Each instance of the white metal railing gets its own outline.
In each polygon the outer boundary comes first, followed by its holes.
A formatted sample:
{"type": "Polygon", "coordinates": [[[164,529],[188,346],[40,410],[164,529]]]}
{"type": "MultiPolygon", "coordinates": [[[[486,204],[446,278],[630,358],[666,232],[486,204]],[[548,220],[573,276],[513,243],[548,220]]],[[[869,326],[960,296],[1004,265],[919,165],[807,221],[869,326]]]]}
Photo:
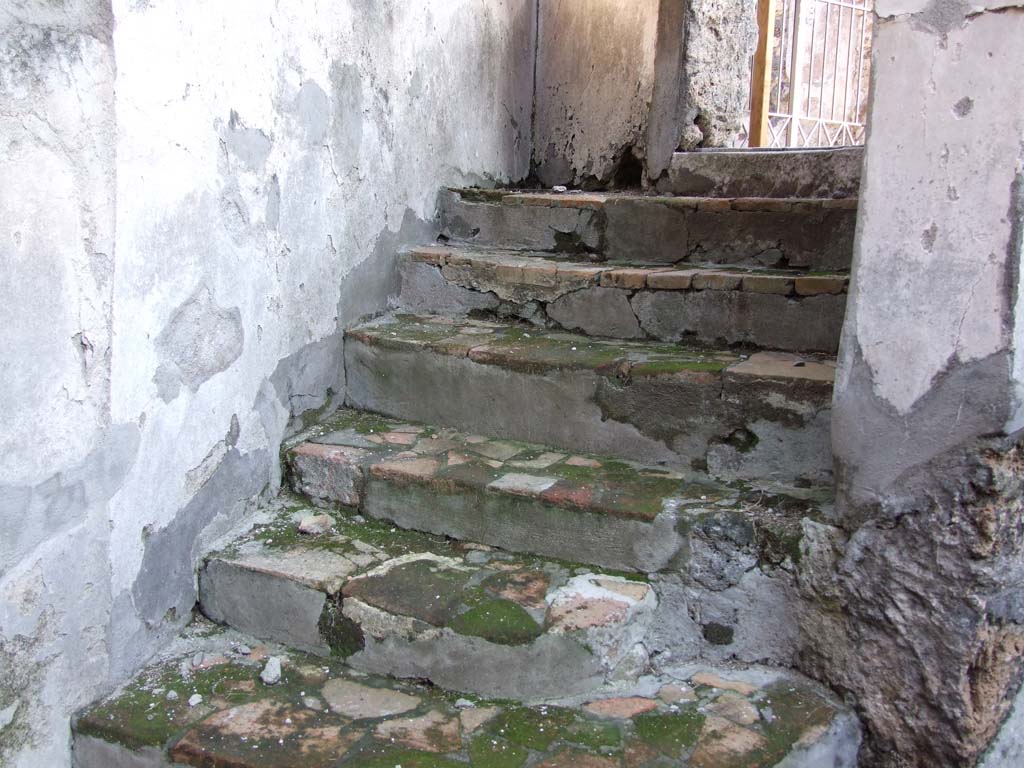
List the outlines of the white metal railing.
{"type": "MultiPolygon", "coordinates": [[[[762,83],[765,99],[752,98],[753,109],[764,109],[760,124],[768,130],[753,132],[758,145],[774,147],[815,147],[860,144],[864,142],[870,80],[873,0],[771,0],[767,12],[760,15],[762,55],[755,58],[754,84],[762,83]],[[760,66],[771,70],[758,72],[760,66]]],[[[760,116],[751,114],[751,126],[760,116]]]]}

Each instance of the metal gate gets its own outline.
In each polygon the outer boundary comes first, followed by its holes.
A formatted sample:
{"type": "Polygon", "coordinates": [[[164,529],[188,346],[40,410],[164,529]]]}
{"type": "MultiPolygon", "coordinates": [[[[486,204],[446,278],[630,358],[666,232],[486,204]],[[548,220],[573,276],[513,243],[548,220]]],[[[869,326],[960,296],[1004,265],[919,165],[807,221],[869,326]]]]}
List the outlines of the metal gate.
{"type": "Polygon", "coordinates": [[[753,147],[821,147],[862,144],[864,140],[870,82],[873,0],[759,0],[758,14],[759,34],[758,48],[754,58],[749,143],[753,147]]]}

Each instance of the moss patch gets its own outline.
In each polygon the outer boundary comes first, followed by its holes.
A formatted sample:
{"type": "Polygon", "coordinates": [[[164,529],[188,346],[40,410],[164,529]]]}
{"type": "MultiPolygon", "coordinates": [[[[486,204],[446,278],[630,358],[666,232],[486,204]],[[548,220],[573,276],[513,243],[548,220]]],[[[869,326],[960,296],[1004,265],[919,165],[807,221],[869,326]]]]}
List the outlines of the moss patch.
{"type": "Polygon", "coordinates": [[[529,757],[529,753],[525,748],[510,743],[503,739],[497,738],[485,733],[474,738],[469,747],[468,752],[472,766],[476,768],[521,768],[529,757]]]}
{"type": "Polygon", "coordinates": [[[524,608],[507,599],[494,599],[484,601],[452,620],[448,625],[452,630],[460,634],[482,638],[494,643],[504,645],[522,645],[530,643],[542,634],[543,630],[524,608]]]}
{"type": "Polygon", "coordinates": [[[681,750],[695,745],[702,729],[705,717],[694,709],[690,708],[675,714],[665,714],[651,713],[639,715],[633,720],[637,736],[648,744],[669,757],[678,758],[681,750]]]}
{"type": "Polygon", "coordinates": [[[541,710],[518,707],[513,707],[490,722],[486,728],[489,733],[502,737],[515,744],[537,751],[545,751],[556,741],[564,738],[565,730],[574,721],[574,714],[569,710],[551,707],[541,710]]]}

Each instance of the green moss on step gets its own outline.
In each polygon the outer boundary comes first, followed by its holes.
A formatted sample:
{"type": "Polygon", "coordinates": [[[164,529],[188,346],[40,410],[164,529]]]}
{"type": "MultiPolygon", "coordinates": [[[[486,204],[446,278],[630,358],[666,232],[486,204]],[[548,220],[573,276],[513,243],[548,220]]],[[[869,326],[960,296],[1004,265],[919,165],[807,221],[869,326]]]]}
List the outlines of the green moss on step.
{"type": "Polygon", "coordinates": [[[381,749],[358,752],[345,759],[340,765],[362,768],[395,768],[399,766],[403,768],[466,768],[466,764],[445,758],[436,754],[417,750],[409,750],[380,748],[381,749]]]}
{"type": "Polygon", "coordinates": [[[565,730],[574,720],[574,712],[562,708],[550,707],[539,709],[532,709],[521,707],[513,707],[491,721],[487,726],[488,732],[506,739],[511,742],[532,750],[545,751],[556,741],[564,738],[565,730]]]}
{"type": "Polygon", "coordinates": [[[509,600],[503,599],[493,599],[484,601],[452,620],[448,626],[459,634],[478,637],[500,645],[522,645],[530,643],[543,633],[543,629],[524,608],[509,600]]]}
{"type": "Polygon", "coordinates": [[[349,619],[343,616],[340,602],[328,597],[318,623],[319,634],[326,640],[332,656],[344,659],[363,649],[366,642],[361,628],[349,619]]]}
{"type": "Polygon", "coordinates": [[[190,720],[190,710],[187,701],[194,694],[202,695],[205,702],[216,697],[230,704],[243,703],[259,697],[250,692],[235,689],[234,683],[256,683],[260,669],[231,663],[217,665],[208,669],[194,670],[185,678],[175,666],[164,667],[153,677],[144,676],[132,681],[122,693],[91,709],[77,721],[75,732],[120,744],[132,749],[147,747],[164,747],[190,720]],[[168,701],[165,694],[167,690],[173,690],[179,695],[176,701],[168,701]]]}
{"type": "Polygon", "coordinates": [[[578,721],[565,730],[565,741],[594,750],[619,750],[622,746],[622,735],[618,725],[610,723],[601,723],[590,721],[578,721]]]}
{"type": "Polygon", "coordinates": [[[669,757],[678,758],[681,750],[695,745],[703,727],[705,716],[696,711],[693,706],[678,713],[669,714],[649,713],[637,716],[633,721],[637,736],[650,745],[669,757]]]}
{"type": "Polygon", "coordinates": [[[524,748],[487,733],[483,733],[474,738],[469,747],[468,752],[473,768],[522,768],[529,756],[529,752],[524,748]]]}

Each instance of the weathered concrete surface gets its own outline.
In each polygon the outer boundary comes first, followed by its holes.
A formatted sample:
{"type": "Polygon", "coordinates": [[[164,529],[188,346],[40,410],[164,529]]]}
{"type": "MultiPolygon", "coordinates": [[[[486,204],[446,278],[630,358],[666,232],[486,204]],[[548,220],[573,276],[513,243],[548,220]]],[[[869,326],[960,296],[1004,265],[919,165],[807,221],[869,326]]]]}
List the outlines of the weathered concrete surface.
{"type": "Polygon", "coordinates": [[[770,150],[711,150],[674,153],[667,175],[656,184],[658,191],[667,194],[716,197],[816,197],[835,198],[856,197],[859,191],[864,153],[863,147],[844,147],[831,149],[770,150]]]}
{"type": "Polygon", "coordinates": [[[654,87],[660,0],[633,0],[627,3],[611,3],[604,0],[552,0],[539,3],[535,106],[533,127],[534,171],[544,186],[560,185],[602,184],[612,181],[623,166],[636,168],[632,183],[639,184],[649,110],[654,87]]]}
{"type": "MultiPolygon", "coordinates": [[[[994,12],[943,3],[895,2],[879,3],[874,53],[876,68],[853,280],[837,379],[833,434],[838,480],[838,520],[849,540],[836,542],[833,576],[817,580],[811,593],[820,610],[807,616],[805,666],[834,687],[856,696],[870,736],[869,764],[888,766],[973,765],[999,731],[1024,676],[1024,617],[1021,612],[1024,557],[1022,534],[1020,304],[1024,103],[1021,91],[999,73],[1024,68],[1024,54],[1015,42],[1024,34],[1024,12],[1017,6],[994,12]],[[842,613],[822,607],[841,604],[842,613]]],[[[1004,731],[1000,750],[1020,741],[1022,734],[1004,731]]]]}
{"type": "Polygon", "coordinates": [[[784,482],[799,478],[815,483],[829,478],[828,422],[833,372],[830,361],[784,353],[758,353],[745,360],[734,352],[592,338],[538,330],[529,333],[511,324],[435,317],[397,316],[366,324],[349,332],[346,347],[349,405],[426,423],[447,424],[466,431],[688,469],[708,463],[717,453],[716,446],[730,446],[729,459],[716,466],[723,476],[784,482]]]}
{"type": "Polygon", "coordinates": [[[442,236],[454,242],[502,249],[557,252],[601,260],[665,264],[684,262],[725,264],[845,272],[850,266],[857,213],[856,199],[684,198],[620,194],[482,193],[476,190],[451,191],[443,197],[441,214],[442,236]]]}
{"type": "Polygon", "coordinates": [[[757,42],[756,5],[745,0],[688,0],[685,24],[685,46],[683,54],[682,92],[680,105],[681,129],[679,148],[686,150],[702,147],[732,147],[749,115],[750,81],[750,62],[757,42]]]}
{"type": "Polygon", "coordinates": [[[197,8],[121,0],[54,3],[30,0],[5,9],[0,26],[0,317],[7,332],[0,398],[8,415],[0,446],[0,764],[22,767],[68,763],[68,712],[123,678],[186,622],[195,601],[195,569],[206,545],[241,516],[251,498],[281,482],[276,458],[283,435],[302,426],[303,412],[336,407],[344,397],[341,330],[364,315],[381,311],[399,287],[396,247],[431,236],[438,186],[516,181],[529,173],[535,3],[427,2],[401,13],[366,2],[251,4],[241,25],[233,7],[197,8]]]}

